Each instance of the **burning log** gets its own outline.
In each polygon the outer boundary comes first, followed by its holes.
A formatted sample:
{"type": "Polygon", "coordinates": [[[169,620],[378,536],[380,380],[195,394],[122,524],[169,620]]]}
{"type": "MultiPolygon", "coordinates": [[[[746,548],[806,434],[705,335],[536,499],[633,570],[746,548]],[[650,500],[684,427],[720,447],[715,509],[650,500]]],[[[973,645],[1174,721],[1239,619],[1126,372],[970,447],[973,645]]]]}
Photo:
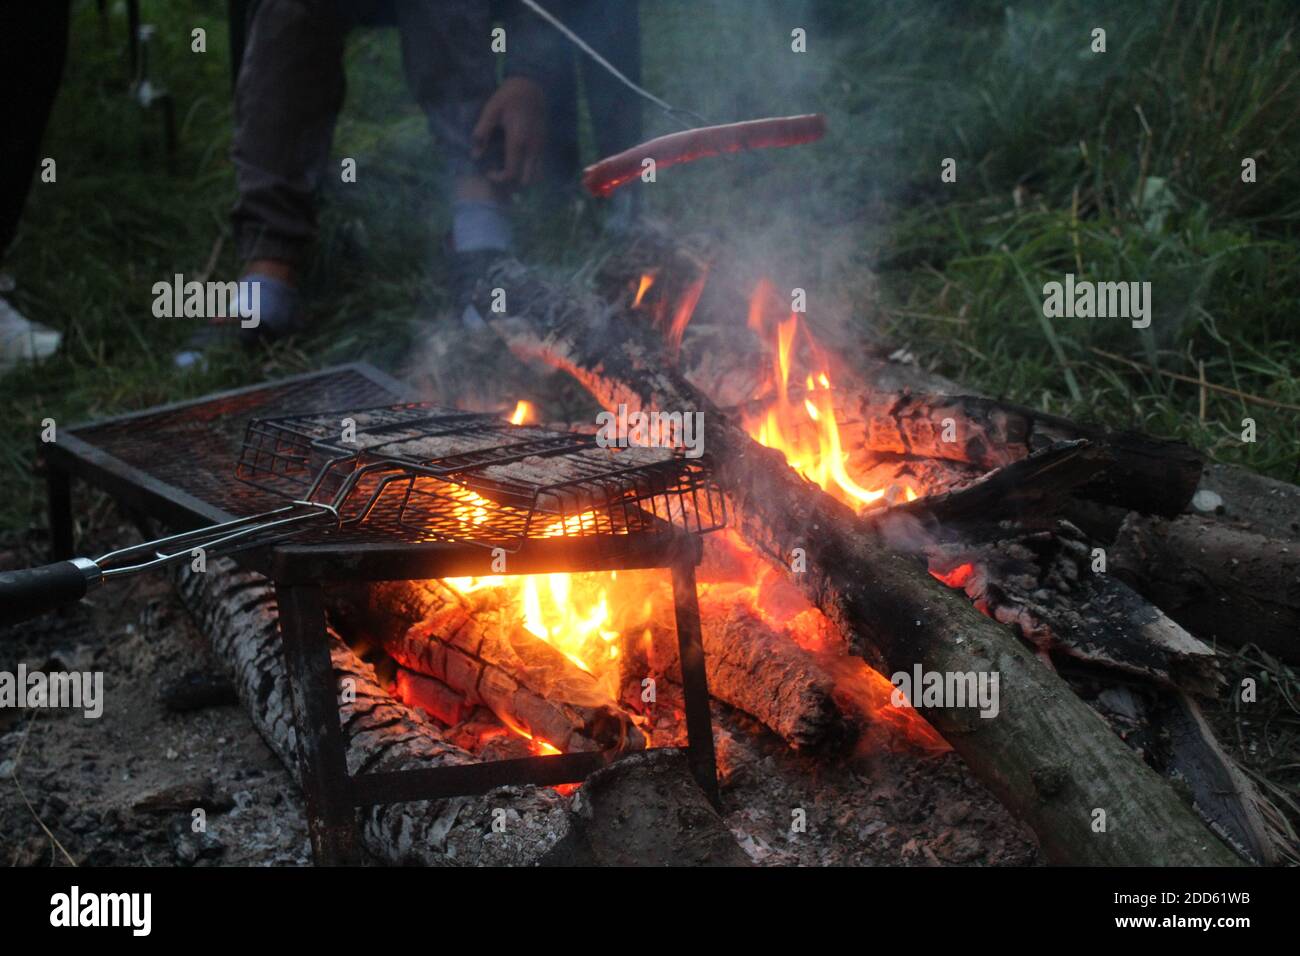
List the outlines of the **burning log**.
{"type": "Polygon", "coordinates": [[[502,635],[484,635],[465,610],[454,607],[399,635],[383,638],[382,645],[401,665],[438,679],[462,694],[469,705],[485,705],[505,723],[566,752],[601,750],[643,749],[645,736],[596,687],[594,681],[559,654],[532,637],[523,638],[531,646],[513,645],[502,635]],[[519,683],[540,673],[563,674],[559,680],[546,678],[553,691],[547,696],[519,683]]]}
{"type": "MultiPolygon", "coordinates": [[[[704,588],[700,600],[703,641],[710,694],[715,698],[754,717],[786,741],[793,749],[804,752],[833,751],[853,742],[859,729],[836,698],[836,679],[813,652],[801,648],[788,629],[768,622],[753,606],[745,590],[711,583],[704,588]]],[[[675,678],[679,670],[676,642],[665,630],[656,628],[639,666],[652,673],[675,678]]]]}
{"type": "MultiPolygon", "coordinates": [[[[450,591],[437,581],[380,583],[364,593],[350,588],[335,597],[335,610],[350,631],[371,635],[402,667],[438,679],[471,704],[484,703],[504,721],[567,750],[645,747],[643,735],[587,674],[550,646],[520,630],[480,626],[450,591]]],[[[730,600],[710,590],[700,598],[709,690],[714,697],[755,717],[797,749],[810,751],[835,747],[852,739],[855,728],[833,697],[835,682],[813,655],[756,616],[741,599],[730,600]]],[[[667,629],[656,628],[652,659],[629,657],[623,668],[628,677],[638,680],[646,672],[678,678],[677,642],[667,629]]],[[[670,606],[671,596],[665,587],[662,606],[670,606]]]]}
{"type": "Polygon", "coordinates": [[[1001,467],[1057,442],[1083,439],[1104,447],[1114,460],[1112,466],[1078,489],[1078,495],[1106,504],[1114,504],[1142,512],[1171,516],[1182,511],[1196,490],[1201,475],[1201,459],[1184,443],[1152,438],[1139,433],[1079,424],[1025,407],[977,397],[869,391],[859,395],[857,405],[866,449],[957,461],[988,470],[1001,467]]]}
{"type": "MultiPolygon", "coordinates": [[[[368,850],[390,864],[533,865],[560,851],[571,826],[565,799],[548,788],[506,788],[481,797],[382,805],[363,811],[363,840],[368,850]],[[492,831],[492,810],[506,803],[520,816],[502,834],[492,831]]],[[[214,658],[230,663],[236,689],[262,737],[290,771],[297,775],[297,742],[287,677],[281,649],[276,598],[271,584],[259,575],[237,571],[231,561],[212,561],[206,573],[177,572],[180,595],[214,648],[214,658]]],[[[331,653],[337,677],[351,680],[356,699],[340,704],[350,773],[417,769],[474,763],[475,757],[445,741],[435,727],[381,689],[370,667],[362,663],[341,641],[335,640],[331,653]]]]}
{"type": "Polygon", "coordinates": [[[595,679],[554,648],[510,622],[481,624],[476,616],[496,617],[494,609],[468,607],[451,589],[437,581],[384,583],[368,589],[344,589],[345,595],[336,595],[335,609],[349,624],[349,629],[374,640],[403,668],[434,679],[462,698],[468,706],[484,705],[507,725],[565,752],[644,749],[645,736],[599,686],[595,679]]]}
{"type": "Polygon", "coordinates": [[[834,699],[835,678],[819,665],[814,655],[802,649],[792,638],[768,625],[754,611],[738,603],[727,609],[710,609],[709,599],[702,603],[702,626],[710,688],[715,697],[756,717],[798,750],[811,751],[852,741],[854,729],[834,699]]]}
{"type": "Polygon", "coordinates": [[[423,711],[443,724],[452,727],[459,725],[468,717],[473,708],[464,695],[437,679],[399,666],[394,677],[394,690],[398,698],[409,705],[423,711]]]}
{"type": "Polygon", "coordinates": [[[1170,521],[1130,513],[1109,552],[1114,571],[1178,621],[1208,638],[1236,645],[1251,643],[1284,660],[1300,662],[1300,541],[1275,538],[1211,518],[1188,515],[1170,521]]]}
{"type": "Polygon", "coordinates": [[[886,673],[912,670],[914,664],[939,674],[999,673],[1004,693],[997,719],[980,719],[975,711],[946,702],[921,708],[923,713],[1007,807],[1033,828],[1050,859],[1073,863],[1155,865],[1239,863],[1238,857],[1206,829],[1177,795],[1112,733],[1102,720],[1008,631],[932,580],[920,559],[888,547],[877,527],[791,471],[780,452],[762,447],[694,388],[668,361],[649,331],[575,289],[550,287],[516,262],[502,261],[480,287],[480,309],[516,353],[569,371],[607,408],[700,410],[705,415],[705,451],[714,459],[717,480],[730,496],[736,525],[748,542],[787,570],[797,547],[807,570],[790,577],[845,635],[852,649],[886,673]],[[498,316],[487,307],[494,287],[507,289],[508,315],[498,316]],[[1101,808],[1114,823],[1103,832],[1093,831],[1094,811],[1101,808]]]}

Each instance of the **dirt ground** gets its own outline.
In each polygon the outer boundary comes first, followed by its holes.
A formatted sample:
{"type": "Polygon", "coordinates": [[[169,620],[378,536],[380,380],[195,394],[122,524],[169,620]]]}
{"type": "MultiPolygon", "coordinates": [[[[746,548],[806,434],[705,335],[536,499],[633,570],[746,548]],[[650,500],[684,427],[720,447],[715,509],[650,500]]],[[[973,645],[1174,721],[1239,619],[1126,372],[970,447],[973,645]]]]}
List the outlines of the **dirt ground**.
{"type": "MultiPolygon", "coordinates": [[[[20,663],[47,671],[103,671],[105,704],[101,718],[88,720],[80,711],[48,709],[0,709],[0,858],[12,865],[157,865],[302,865],[310,859],[300,795],[287,772],[266,747],[237,703],[233,702],[176,713],[162,701],[190,673],[217,673],[204,640],[193,628],[163,577],[144,577],[100,591],[92,600],[59,614],[0,631],[0,670],[14,672],[20,663]],[[206,808],[206,832],[196,832],[191,813],[194,807],[206,808]]],[[[0,550],[0,566],[13,567],[40,559],[38,540],[0,550]]],[[[116,541],[134,540],[134,533],[123,524],[116,541]]]]}

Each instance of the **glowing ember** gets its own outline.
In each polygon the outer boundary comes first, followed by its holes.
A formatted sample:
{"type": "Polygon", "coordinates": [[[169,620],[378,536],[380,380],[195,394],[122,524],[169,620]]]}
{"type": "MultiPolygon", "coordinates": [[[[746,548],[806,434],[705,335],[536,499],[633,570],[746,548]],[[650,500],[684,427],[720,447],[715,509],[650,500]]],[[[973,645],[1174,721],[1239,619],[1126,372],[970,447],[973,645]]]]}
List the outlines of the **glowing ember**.
{"type": "MultiPolygon", "coordinates": [[[[794,313],[771,329],[767,313],[774,293],[768,281],[762,280],[751,297],[748,324],[762,339],[775,344],[773,363],[758,399],[764,404],[762,411],[744,414],[743,424],[751,436],[763,445],[782,451],[791,467],[858,512],[884,502],[889,490],[863,487],[847,472],[848,453],[843,448],[830,373],[816,343],[794,313]],[[805,376],[803,397],[797,401],[791,396],[790,378],[801,338],[820,367],[805,376]]],[[[909,502],[918,496],[911,487],[902,489],[909,502]]]]}
{"type": "Polygon", "coordinates": [[[971,577],[974,571],[973,565],[969,563],[964,563],[947,572],[939,572],[931,569],[930,574],[946,585],[953,588],[963,588],[971,577]]]}

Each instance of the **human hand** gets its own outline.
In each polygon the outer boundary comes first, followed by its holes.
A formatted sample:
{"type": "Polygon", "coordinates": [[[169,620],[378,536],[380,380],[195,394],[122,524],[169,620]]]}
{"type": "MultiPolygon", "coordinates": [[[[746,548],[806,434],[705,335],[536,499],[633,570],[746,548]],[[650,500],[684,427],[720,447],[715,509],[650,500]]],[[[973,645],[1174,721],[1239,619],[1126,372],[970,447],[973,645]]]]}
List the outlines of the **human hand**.
{"type": "Polygon", "coordinates": [[[473,158],[478,159],[482,157],[496,129],[500,128],[504,136],[504,165],[502,169],[486,171],[486,178],[494,184],[513,187],[528,185],[535,181],[546,140],[546,110],[545,95],[540,85],[531,79],[516,76],[506,78],[486,104],[471,135],[473,158]]]}

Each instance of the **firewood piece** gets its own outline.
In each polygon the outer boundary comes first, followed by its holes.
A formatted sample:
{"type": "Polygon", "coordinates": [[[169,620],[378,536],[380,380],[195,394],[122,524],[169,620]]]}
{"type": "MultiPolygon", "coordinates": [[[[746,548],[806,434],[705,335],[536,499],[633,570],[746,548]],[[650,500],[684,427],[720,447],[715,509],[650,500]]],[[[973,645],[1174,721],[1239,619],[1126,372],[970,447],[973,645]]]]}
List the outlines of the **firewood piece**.
{"type": "Polygon", "coordinates": [[[1083,441],[1056,443],[1003,466],[958,490],[925,496],[872,516],[873,520],[888,522],[907,516],[916,517],[937,536],[1009,519],[1039,521],[1051,514],[1065,497],[1107,467],[1111,460],[1108,449],[1083,441]]]}
{"type": "Polygon", "coordinates": [[[711,610],[708,600],[702,605],[702,627],[710,691],[715,697],[754,716],[798,750],[809,751],[836,747],[853,740],[853,728],[834,700],[835,679],[818,664],[814,655],[802,649],[790,636],[774,630],[754,612],[741,604],[711,610]]]}
{"type": "Polygon", "coordinates": [[[662,749],[626,757],[592,774],[575,797],[573,808],[578,821],[574,858],[565,860],[565,865],[651,866],[747,866],[751,863],[720,816],[715,811],[692,776],[684,753],[662,749]]]}
{"type": "MultiPolygon", "coordinates": [[[[389,864],[462,865],[535,865],[545,860],[571,832],[566,799],[547,788],[503,788],[485,796],[376,806],[362,811],[364,844],[372,853],[389,864]],[[507,805],[520,816],[500,839],[486,839],[495,809],[507,805]]],[[[209,563],[206,573],[192,573],[185,564],[175,573],[181,597],[212,645],[215,657],[230,666],[236,689],[261,736],[294,776],[298,771],[296,734],[280,640],[275,594],[270,582],[260,576],[237,570],[231,561],[224,559],[209,563]]],[[[385,692],[376,681],[372,669],[335,638],[331,648],[336,676],[354,680],[355,700],[340,705],[350,773],[418,769],[472,763],[476,758],[446,741],[435,727],[385,692]]]]}
{"type": "Polygon", "coordinates": [[[1183,780],[1194,794],[1197,809],[1210,826],[1237,846],[1240,852],[1263,864],[1277,864],[1281,852],[1285,851],[1294,859],[1296,848],[1294,838],[1272,832],[1261,812],[1263,799],[1254,785],[1222,749],[1194,699],[1180,691],[1168,694],[1157,715],[1168,744],[1168,771],[1183,780]]]}
{"type": "Polygon", "coordinates": [[[472,707],[461,694],[436,679],[399,666],[395,676],[395,691],[398,698],[434,717],[443,724],[450,726],[458,725],[469,713],[472,707]]]}
{"type": "Polygon", "coordinates": [[[644,749],[645,736],[590,675],[580,669],[563,654],[510,621],[479,623],[475,609],[461,602],[456,593],[438,581],[390,582],[362,592],[346,589],[335,595],[334,607],[347,629],[379,644],[402,667],[439,680],[464,697],[468,705],[486,705],[507,726],[519,728],[565,752],[617,749],[644,749]]]}
{"type": "MultiPolygon", "coordinates": [[[[447,615],[439,615],[400,634],[384,637],[382,646],[401,665],[438,679],[463,695],[470,704],[484,704],[508,726],[515,727],[566,752],[644,748],[644,738],[627,717],[586,683],[570,675],[565,683],[571,691],[575,686],[588,691],[585,701],[575,701],[576,693],[545,696],[519,682],[526,674],[494,664],[446,642],[447,615]]],[[[492,638],[487,655],[498,658],[499,644],[492,638]]],[[[466,620],[466,630],[475,628],[473,622],[466,620]]],[[[554,666],[563,667],[561,654],[554,666]]],[[[565,670],[576,670],[571,663],[565,670]]]]}
{"type": "Polygon", "coordinates": [[[1090,542],[1065,521],[1049,531],[1012,534],[995,541],[928,548],[932,574],[951,586],[960,587],[978,608],[1000,622],[1016,628],[1025,640],[1043,652],[1059,654],[1149,679],[1166,687],[1182,687],[1213,697],[1222,684],[1214,652],[1113,575],[1091,572],[1090,542]]]}
{"type": "Polygon", "coordinates": [[[1180,442],[1158,439],[1129,431],[1118,431],[1077,423],[1025,407],[976,397],[869,391],[861,394],[857,412],[863,423],[866,449],[957,460],[990,469],[1006,465],[1052,443],[1085,439],[1107,448],[1114,464],[1078,490],[1081,496],[1147,513],[1174,516],[1190,502],[1200,479],[1202,459],[1188,446],[1180,442]],[[956,440],[945,441],[946,434],[956,440]]]}
{"type": "Polygon", "coordinates": [[[805,549],[808,570],[791,576],[803,591],[845,634],[853,648],[885,673],[911,670],[915,663],[938,673],[998,672],[1004,692],[998,719],[980,719],[973,710],[947,705],[921,711],[1001,800],[1036,832],[1047,855],[1057,861],[1113,865],[1234,864],[1240,859],[1204,827],[1177,795],[1114,736],[1104,723],[1008,631],[935,582],[917,558],[889,549],[875,528],[790,469],[780,452],[760,446],[685,380],[646,327],[616,316],[611,307],[572,287],[554,288],[511,259],[495,264],[475,294],[482,312],[516,354],[543,359],[571,373],[607,408],[703,411],[705,419],[705,450],[717,463],[715,478],[731,498],[733,524],[758,549],[783,567],[795,547],[805,549]],[[1091,830],[1092,811],[1101,805],[1126,824],[1099,834],[1091,830]],[[512,311],[505,316],[489,312],[493,288],[507,288],[512,311]]]}
{"type": "Polygon", "coordinates": [[[1184,516],[1171,521],[1131,514],[1125,521],[1109,554],[1114,571],[1176,620],[1203,637],[1236,645],[1254,643],[1269,653],[1292,662],[1300,662],[1300,545],[1295,540],[1268,536],[1208,517],[1184,516]]]}

